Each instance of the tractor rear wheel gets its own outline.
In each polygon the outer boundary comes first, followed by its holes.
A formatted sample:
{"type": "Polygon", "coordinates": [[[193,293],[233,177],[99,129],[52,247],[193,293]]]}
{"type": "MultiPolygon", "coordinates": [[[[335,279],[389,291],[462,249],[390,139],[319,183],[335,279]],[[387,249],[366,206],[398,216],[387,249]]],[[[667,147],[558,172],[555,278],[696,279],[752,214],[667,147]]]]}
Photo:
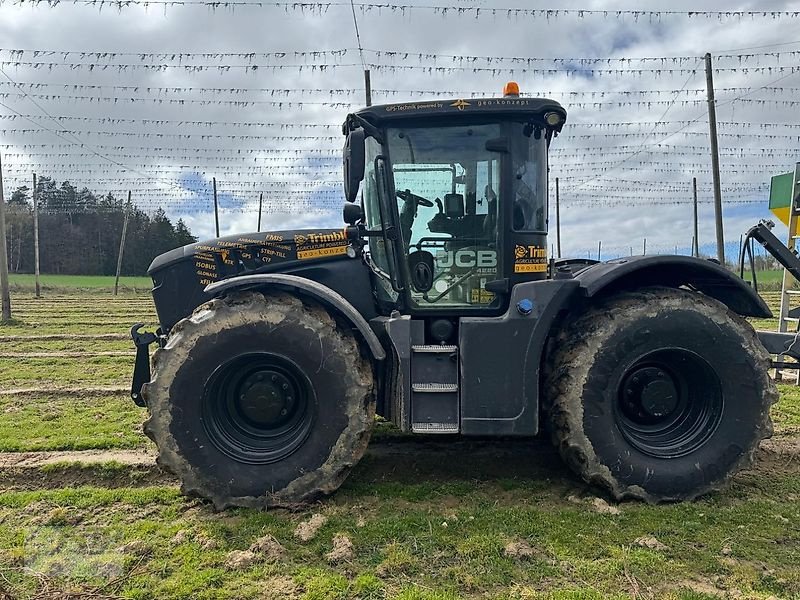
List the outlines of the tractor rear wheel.
{"type": "Polygon", "coordinates": [[[610,297],[569,324],[554,341],[547,374],[545,408],[553,439],[563,459],[584,481],[606,487],[616,499],[637,498],[650,502],[689,500],[722,486],[735,472],[750,465],[761,440],[771,435],[770,405],[778,399],[776,389],[768,374],[769,358],[749,323],[709,297],[681,289],[648,288],[610,297]]]}
{"type": "Polygon", "coordinates": [[[209,498],[218,509],[234,506],[294,506],[336,490],[366,449],[375,413],[372,366],[360,353],[358,342],[319,305],[282,293],[265,295],[257,292],[241,292],[205,303],[174,327],[165,346],[155,353],[152,381],[142,388],[150,415],[144,427],[147,435],[158,445],[158,462],[179,476],[184,493],[209,498]]]}

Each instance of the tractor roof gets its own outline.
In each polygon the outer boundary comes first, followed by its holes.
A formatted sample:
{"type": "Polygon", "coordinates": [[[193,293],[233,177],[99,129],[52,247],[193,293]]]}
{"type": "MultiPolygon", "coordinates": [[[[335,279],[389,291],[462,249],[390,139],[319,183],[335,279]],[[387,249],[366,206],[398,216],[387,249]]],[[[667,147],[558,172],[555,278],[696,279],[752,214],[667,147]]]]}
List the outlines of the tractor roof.
{"type": "Polygon", "coordinates": [[[383,124],[390,121],[437,117],[445,118],[452,117],[509,116],[542,115],[551,111],[562,114],[562,124],[566,117],[566,110],[556,101],[543,98],[519,97],[507,97],[438,100],[377,105],[358,110],[354,114],[375,125],[383,124]]]}

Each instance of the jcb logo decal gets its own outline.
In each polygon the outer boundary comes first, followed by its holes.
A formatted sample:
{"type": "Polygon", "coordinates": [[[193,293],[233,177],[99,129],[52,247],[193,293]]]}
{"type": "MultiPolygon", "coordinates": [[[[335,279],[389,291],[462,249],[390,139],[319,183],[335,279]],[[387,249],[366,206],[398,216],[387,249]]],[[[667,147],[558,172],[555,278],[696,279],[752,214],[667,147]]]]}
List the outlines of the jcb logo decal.
{"type": "Polygon", "coordinates": [[[493,268],[497,266],[497,259],[496,252],[491,250],[483,250],[473,251],[464,249],[456,252],[438,252],[436,258],[439,267],[444,268],[456,267],[467,268],[477,267],[480,268],[493,268]]]}

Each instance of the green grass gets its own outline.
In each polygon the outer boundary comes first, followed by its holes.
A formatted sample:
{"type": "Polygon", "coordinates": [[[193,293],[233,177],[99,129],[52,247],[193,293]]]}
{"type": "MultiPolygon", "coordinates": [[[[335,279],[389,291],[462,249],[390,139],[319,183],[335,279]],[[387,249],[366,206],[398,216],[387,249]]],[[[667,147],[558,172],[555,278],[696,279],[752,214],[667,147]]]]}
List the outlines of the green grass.
{"type": "MultiPolygon", "coordinates": [[[[120,339],[97,339],[93,340],[83,339],[69,339],[71,338],[49,340],[29,339],[22,338],[13,341],[13,350],[8,348],[9,342],[0,342],[0,352],[28,353],[37,352],[48,352],[52,353],[65,352],[93,352],[126,351],[131,352],[131,361],[135,350],[130,337],[120,339]]],[[[0,327],[0,336],[3,330],[0,327]]]]}
{"type": "Polygon", "coordinates": [[[800,386],[789,384],[779,384],[780,400],[772,409],[772,417],[776,428],[776,432],[786,434],[793,433],[797,434],[800,433],[800,386]]]}
{"type": "MultiPolygon", "coordinates": [[[[757,271],[757,281],[759,290],[770,291],[780,290],[783,276],[783,269],[774,269],[776,270],[757,271]]],[[[749,272],[745,272],[745,278],[748,282],[751,280],[749,272]]]]}
{"type": "MultiPolygon", "coordinates": [[[[729,492],[691,503],[653,507],[637,503],[622,504],[620,516],[598,515],[585,504],[564,501],[564,488],[526,479],[477,482],[462,480],[403,482],[402,491],[387,473],[370,467],[358,469],[340,492],[322,506],[298,513],[239,509],[220,514],[177,495],[173,487],[107,489],[87,487],[62,490],[0,493],[0,565],[26,559],[47,572],[48,565],[60,565],[52,576],[59,585],[99,586],[110,579],[79,570],[80,560],[107,560],[125,576],[110,592],[133,598],[184,598],[210,599],[263,597],[269,585],[291,591],[292,598],[592,598],[631,597],[634,584],[657,598],[678,598],[697,581],[754,598],[792,597],[800,593],[800,530],[794,524],[800,520],[800,475],[762,476],[757,485],[744,478],[729,492]],[[258,537],[270,533],[286,548],[286,555],[275,564],[262,561],[240,571],[225,567],[228,552],[247,549],[258,537]],[[303,545],[291,535],[297,523],[320,510],[329,520],[312,542],[303,545]],[[345,534],[352,540],[356,555],[344,564],[330,565],[325,557],[336,534],[345,534]],[[521,540],[531,545],[533,555],[523,558],[505,555],[506,543],[521,540]],[[658,551],[637,546],[635,539],[653,534],[669,549],[658,551]],[[132,550],[117,550],[132,541],[142,545],[132,550]],[[174,539],[179,530],[188,534],[174,539]]],[[[39,581],[26,572],[6,567],[5,574],[24,598],[35,591],[39,581]]]]}
{"type": "MultiPolygon", "coordinates": [[[[91,291],[109,290],[114,288],[115,276],[86,276],[42,274],[39,279],[43,289],[52,290],[76,289],[91,291]]],[[[120,289],[127,291],[149,291],[152,287],[152,280],[148,277],[130,277],[126,276],[120,278],[120,289]]],[[[35,286],[35,278],[33,274],[9,274],[10,285],[17,290],[33,290],[35,286]]]]}
{"type": "Polygon", "coordinates": [[[135,406],[126,395],[62,396],[52,395],[9,397],[0,395],[0,451],[70,450],[128,448],[142,447],[149,443],[141,431],[141,425],[146,416],[145,411],[135,406]]]}
{"type": "MultiPolygon", "coordinates": [[[[722,596],[752,598],[800,598],[800,465],[795,454],[763,453],[756,468],[738,475],[730,488],[692,503],[658,506],[623,502],[620,516],[597,514],[587,501],[601,492],[572,478],[547,441],[452,442],[413,438],[382,427],[371,450],[336,495],[300,512],[237,509],[218,514],[203,503],[181,496],[171,479],[150,466],[55,464],[39,469],[0,471],[0,597],[34,598],[49,589],[109,597],[212,600],[256,598],[386,600],[658,598],[696,600],[722,596]],[[287,551],[277,562],[259,561],[238,571],[225,564],[231,550],[244,550],[265,533],[275,536],[287,551]],[[316,511],[329,519],[312,542],[302,544],[292,536],[295,526],[316,511]],[[332,565],[325,557],[338,533],[348,536],[355,546],[353,559],[332,565]],[[504,550],[508,543],[522,541],[531,547],[530,557],[509,556],[504,550]],[[668,548],[654,551],[635,543],[641,536],[654,536],[668,548]]],[[[140,430],[147,412],[134,406],[126,394],[66,395],[47,393],[0,397],[0,451],[152,448],[140,430]]],[[[21,322],[0,327],[0,335],[34,335],[49,333],[123,332],[133,316],[153,316],[149,294],[112,296],[97,286],[91,290],[50,292],[37,301],[28,290],[15,292],[21,322]],[[96,321],[94,326],[74,325],[81,320],[96,321]]],[[[0,388],[128,384],[134,357],[52,358],[0,358],[0,388]]],[[[114,351],[131,349],[129,340],[20,340],[2,342],[2,352],[114,351]]],[[[780,384],[781,401],[772,410],[777,443],[793,443],[800,431],[800,387],[780,384]]],[[[766,295],[774,306],[777,294],[766,295]]]]}
{"type": "Polygon", "coordinates": [[[109,385],[120,385],[128,383],[133,367],[133,357],[125,356],[99,356],[78,359],[70,357],[65,358],[57,357],[43,358],[0,358],[0,385],[5,389],[37,387],[37,388],[109,385]]]}
{"type": "MultiPolygon", "coordinates": [[[[9,323],[0,323],[0,336],[8,336],[56,334],[87,334],[110,333],[127,333],[133,323],[138,322],[137,315],[115,317],[111,318],[102,316],[102,308],[98,307],[98,311],[94,316],[86,315],[79,320],[75,319],[65,319],[60,322],[49,320],[45,317],[25,321],[17,319],[9,323]]],[[[157,325],[156,316],[143,320],[152,331],[157,325]]]]}

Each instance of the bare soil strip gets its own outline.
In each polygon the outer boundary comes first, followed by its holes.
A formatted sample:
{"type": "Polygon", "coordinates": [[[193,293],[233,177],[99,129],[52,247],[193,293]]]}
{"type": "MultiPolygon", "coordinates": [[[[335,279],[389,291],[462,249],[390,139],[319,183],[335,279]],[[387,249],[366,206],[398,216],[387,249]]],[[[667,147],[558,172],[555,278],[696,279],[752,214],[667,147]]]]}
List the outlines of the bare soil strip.
{"type": "MultiPolygon", "coordinates": [[[[357,469],[384,471],[390,464],[402,472],[406,466],[413,477],[442,475],[442,457],[468,456],[487,467],[498,477],[504,476],[507,466],[519,462],[513,456],[526,457],[530,463],[542,462],[538,465],[530,465],[517,475],[539,476],[546,475],[557,462],[554,450],[547,440],[538,439],[527,441],[432,441],[424,440],[404,441],[378,439],[368,447],[364,463],[357,469]]],[[[162,482],[173,483],[172,478],[157,467],[155,450],[150,448],[143,449],[24,452],[0,452],[0,488],[15,487],[25,482],[35,482],[45,487],[82,484],[91,485],[92,471],[85,468],[110,463],[117,463],[148,472],[152,471],[162,482]],[[42,481],[51,471],[41,471],[42,467],[61,464],[70,465],[46,481],[42,481]],[[73,481],[78,476],[79,482],[73,481]]],[[[753,471],[774,474],[800,471],[800,439],[777,437],[763,442],[753,471]]],[[[559,465],[558,473],[563,472],[559,465]]]]}
{"type": "Polygon", "coordinates": [[[0,469],[19,468],[39,468],[43,466],[61,463],[79,463],[88,465],[113,462],[133,466],[139,465],[144,466],[150,466],[155,465],[155,453],[142,448],[141,450],[94,450],[72,451],[24,452],[6,452],[0,453],[0,469]]]}
{"type": "Polygon", "coordinates": [[[108,333],[86,334],[43,334],[21,335],[0,335],[0,342],[23,341],[37,341],[60,340],[85,339],[86,340],[109,339],[118,340],[131,338],[127,333],[108,333]]]}
{"type": "Polygon", "coordinates": [[[130,386],[88,386],[66,387],[22,388],[0,390],[0,396],[39,395],[67,395],[71,394],[84,396],[126,393],[130,392],[130,386]]]}

